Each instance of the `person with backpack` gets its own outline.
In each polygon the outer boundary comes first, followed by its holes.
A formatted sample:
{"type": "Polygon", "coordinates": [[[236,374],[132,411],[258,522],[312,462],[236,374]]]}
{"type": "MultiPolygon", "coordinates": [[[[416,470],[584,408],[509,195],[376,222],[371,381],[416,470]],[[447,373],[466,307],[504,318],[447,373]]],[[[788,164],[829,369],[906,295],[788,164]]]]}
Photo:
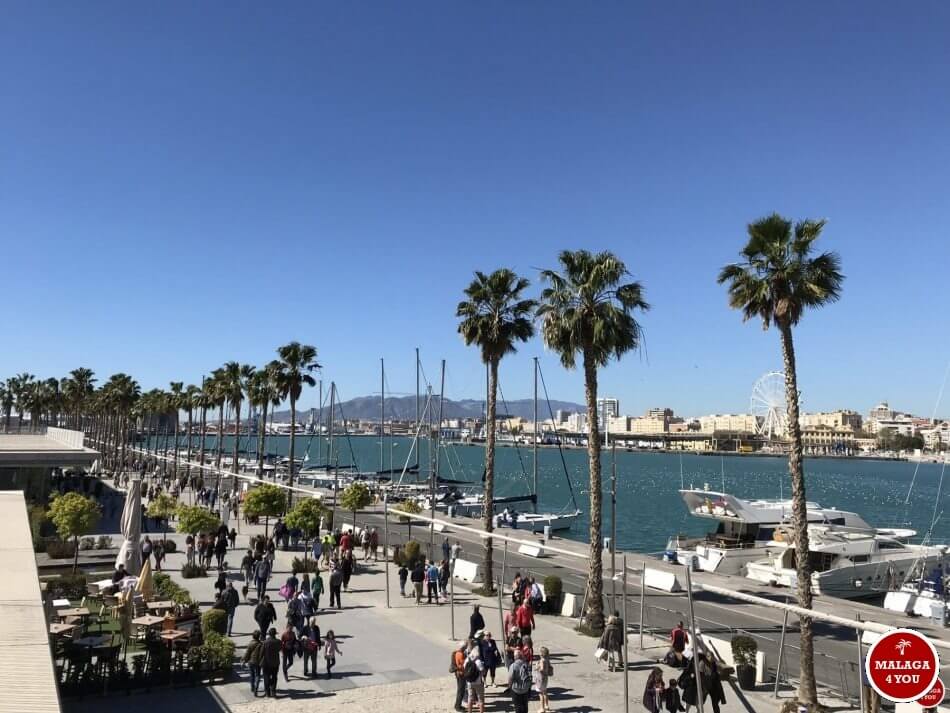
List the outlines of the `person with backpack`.
{"type": "Polygon", "coordinates": [[[426,571],[427,595],[427,603],[431,605],[433,596],[435,597],[435,604],[440,605],[438,588],[439,576],[439,570],[434,561],[430,561],[426,571]]]}
{"type": "Polygon", "coordinates": [[[290,669],[294,661],[294,657],[297,651],[298,645],[298,640],[293,626],[289,621],[281,637],[282,669],[285,682],[289,682],[288,670],[290,669]]]}
{"type": "Polygon", "coordinates": [[[254,631],[252,634],[252,640],[246,650],[242,661],[248,666],[250,677],[250,687],[254,696],[257,697],[261,675],[261,663],[263,651],[260,632],[254,631]]]}
{"type": "Polygon", "coordinates": [[[271,624],[278,618],[274,606],[271,604],[269,596],[265,595],[255,608],[254,613],[254,618],[258,625],[260,631],[262,635],[267,632],[271,624]]]}
{"type": "Polygon", "coordinates": [[[515,713],[528,713],[528,703],[533,681],[531,668],[524,660],[520,650],[514,650],[514,659],[508,669],[509,681],[509,687],[511,694],[515,713]]]}
{"type": "Polygon", "coordinates": [[[539,657],[534,669],[533,681],[535,690],[538,690],[541,706],[541,713],[551,713],[547,691],[548,681],[549,677],[553,676],[553,666],[550,661],[548,648],[543,646],[539,650],[539,657]]]}
{"type": "Polygon", "coordinates": [[[466,657],[467,642],[463,641],[452,653],[449,670],[454,676],[456,683],[456,693],[454,710],[459,713],[464,710],[463,705],[467,686],[464,676],[464,669],[466,657]]]}
{"type": "Polygon", "coordinates": [[[254,579],[257,591],[257,597],[259,601],[263,600],[265,596],[268,581],[271,575],[271,561],[266,558],[257,560],[254,572],[254,579]]]}
{"type": "Polygon", "coordinates": [[[473,705],[477,700],[479,708],[479,713],[484,713],[485,696],[484,677],[485,666],[480,655],[480,649],[474,640],[469,639],[463,673],[466,683],[468,697],[467,712],[472,713],[473,705]]]}
{"type": "Polygon", "coordinates": [[[329,578],[330,596],[329,608],[333,608],[335,600],[337,610],[342,608],[340,596],[344,577],[343,573],[338,564],[335,564],[333,569],[329,578]]]}

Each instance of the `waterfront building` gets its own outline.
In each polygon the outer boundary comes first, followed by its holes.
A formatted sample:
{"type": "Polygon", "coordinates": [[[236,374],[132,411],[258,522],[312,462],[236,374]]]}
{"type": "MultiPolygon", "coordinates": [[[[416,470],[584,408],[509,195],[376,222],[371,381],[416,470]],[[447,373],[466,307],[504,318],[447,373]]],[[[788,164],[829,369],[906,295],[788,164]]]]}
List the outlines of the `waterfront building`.
{"type": "Polygon", "coordinates": [[[559,427],[559,430],[565,430],[570,432],[579,433],[587,431],[587,415],[583,413],[574,413],[569,415],[562,428],[559,427]]]}
{"type": "Polygon", "coordinates": [[[629,428],[631,433],[644,435],[666,433],[668,430],[668,422],[666,416],[649,416],[629,418],[629,428]]]}
{"type": "Polygon", "coordinates": [[[851,425],[835,426],[820,423],[813,426],[802,427],[802,440],[804,453],[810,455],[853,455],[856,449],[855,438],[855,430],[851,425]]]}
{"type": "Polygon", "coordinates": [[[669,408],[658,407],[649,409],[644,416],[651,418],[662,418],[669,423],[674,417],[673,409],[669,408]]]}
{"type": "Polygon", "coordinates": [[[801,415],[800,422],[802,428],[812,428],[818,426],[828,426],[834,428],[848,426],[857,431],[862,429],[863,421],[862,416],[853,410],[838,410],[830,412],[808,413],[801,415]]]}
{"type": "Polygon", "coordinates": [[[868,427],[869,433],[878,434],[884,430],[888,430],[898,435],[911,437],[917,434],[917,426],[912,418],[903,414],[898,414],[890,419],[880,420],[869,422],[868,427]]]}
{"type": "Polygon", "coordinates": [[[603,397],[597,399],[598,414],[603,418],[615,418],[620,415],[619,400],[611,397],[603,397]]]}
{"type": "Polygon", "coordinates": [[[91,468],[99,455],[96,451],[84,446],[84,434],[80,431],[51,427],[39,428],[34,432],[0,434],[0,490],[19,490],[24,492],[29,501],[45,501],[49,493],[53,470],[65,470],[71,468],[91,468]]]}
{"type": "Polygon", "coordinates": [[[919,432],[924,441],[925,448],[936,451],[950,448],[950,421],[943,421],[934,424],[932,427],[923,429],[919,432]]]}
{"type": "Polygon", "coordinates": [[[702,433],[714,433],[719,431],[741,433],[756,433],[757,421],[755,416],[751,414],[712,414],[714,415],[703,416],[699,418],[699,431],[702,433]]]}

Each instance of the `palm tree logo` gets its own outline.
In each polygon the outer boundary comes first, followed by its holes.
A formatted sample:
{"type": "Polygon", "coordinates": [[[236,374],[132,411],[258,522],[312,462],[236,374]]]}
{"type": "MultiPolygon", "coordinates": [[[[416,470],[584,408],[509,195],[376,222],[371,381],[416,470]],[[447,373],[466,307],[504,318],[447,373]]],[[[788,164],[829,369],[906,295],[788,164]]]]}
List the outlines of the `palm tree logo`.
{"type": "Polygon", "coordinates": [[[901,656],[904,656],[906,649],[912,645],[911,641],[905,639],[901,639],[898,643],[895,644],[895,648],[900,652],[901,656]]]}

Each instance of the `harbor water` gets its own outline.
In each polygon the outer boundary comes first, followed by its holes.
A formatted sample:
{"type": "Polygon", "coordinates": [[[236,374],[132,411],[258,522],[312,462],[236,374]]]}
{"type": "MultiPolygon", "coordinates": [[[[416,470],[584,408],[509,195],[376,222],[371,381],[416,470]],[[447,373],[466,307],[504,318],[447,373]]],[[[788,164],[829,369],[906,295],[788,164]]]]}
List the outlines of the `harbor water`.
{"type": "MultiPolygon", "coordinates": [[[[678,491],[681,487],[723,490],[743,499],[790,497],[790,485],[786,458],[761,456],[713,456],[659,452],[631,452],[616,450],[617,487],[617,546],[641,552],[659,552],[665,548],[669,536],[678,533],[701,535],[715,523],[688,515],[678,491]]],[[[942,464],[853,458],[805,458],[807,499],[823,506],[856,512],[875,527],[910,527],[918,531],[917,542],[931,530],[930,542],[950,543],[950,481],[941,489],[942,464]]],[[[544,511],[572,510],[571,487],[582,515],[563,536],[588,541],[588,463],[586,449],[539,448],[539,508],[544,511]],[[565,479],[565,466],[571,485],[565,479]]],[[[496,496],[530,493],[532,477],[532,450],[528,447],[499,446],[496,458],[496,496]]],[[[480,484],[484,463],[484,445],[447,443],[441,448],[440,476],[480,484]]],[[[342,466],[352,464],[364,472],[380,469],[380,440],[374,436],[334,437],[334,461],[342,466]]],[[[384,467],[401,470],[408,458],[414,464],[417,455],[410,456],[411,438],[385,438],[383,446],[384,467]]],[[[306,435],[296,437],[295,456],[315,465],[326,462],[328,439],[306,435]]],[[[610,451],[603,452],[604,535],[610,535],[610,451]]],[[[268,454],[287,455],[289,437],[268,437],[268,454]]],[[[425,479],[431,460],[426,441],[421,442],[420,478],[425,479]]],[[[225,456],[231,454],[233,439],[225,435],[222,445],[225,456]]],[[[207,448],[216,448],[216,438],[208,437],[207,448]]],[[[515,505],[520,511],[530,507],[529,502],[515,505]]],[[[404,482],[413,482],[416,476],[407,474],[404,482]]],[[[242,437],[242,449],[248,441],[242,437]]]]}

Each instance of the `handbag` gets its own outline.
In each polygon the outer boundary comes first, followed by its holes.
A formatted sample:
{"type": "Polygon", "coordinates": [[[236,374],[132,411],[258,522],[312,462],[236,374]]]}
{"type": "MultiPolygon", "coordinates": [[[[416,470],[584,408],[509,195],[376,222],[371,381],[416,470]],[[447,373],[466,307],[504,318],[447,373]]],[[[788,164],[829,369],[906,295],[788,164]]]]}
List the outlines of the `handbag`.
{"type": "Polygon", "coordinates": [[[286,583],[279,588],[279,593],[284,599],[288,599],[290,594],[290,588],[286,583]]]}
{"type": "Polygon", "coordinates": [[[608,657],[608,653],[606,649],[602,647],[598,647],[595,651],[594,654],[595,659],[601,661],[606,661],[608,657]]]}

